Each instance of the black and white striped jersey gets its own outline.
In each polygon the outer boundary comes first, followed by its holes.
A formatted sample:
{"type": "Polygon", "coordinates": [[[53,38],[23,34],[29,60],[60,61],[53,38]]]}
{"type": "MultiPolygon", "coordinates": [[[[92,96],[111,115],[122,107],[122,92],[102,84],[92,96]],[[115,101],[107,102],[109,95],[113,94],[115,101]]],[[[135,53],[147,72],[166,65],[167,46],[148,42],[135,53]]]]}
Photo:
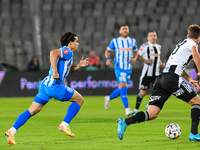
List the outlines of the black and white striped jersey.
{"type": "Polygon", "coordinates": [[[169,72],[173,72],[178,75],[180,76],[184,73],[183,72],[189,64],[192,59],[193,59],[192,54],[191,48],[195,45],[198,50],[198,45],[191,39],[185,39],[177,44],[175,48],[169,57],[169,58],[163,71],[164,73],[169,72]]]}
{"type": "Polygon", "coordinates": [[[159,69],[160,67],[159,66],[161,50],[161,45],[157,44],[154,44],[154,45],[149,42],[147,42],[143,44],[138,51],[138,53],[142,58],[147,60],[149,59],[153,59],[152,63],[150,64],[144,63],[144,66],[143,67],[141,76],[157,76],[160,74],[159,69]]]}

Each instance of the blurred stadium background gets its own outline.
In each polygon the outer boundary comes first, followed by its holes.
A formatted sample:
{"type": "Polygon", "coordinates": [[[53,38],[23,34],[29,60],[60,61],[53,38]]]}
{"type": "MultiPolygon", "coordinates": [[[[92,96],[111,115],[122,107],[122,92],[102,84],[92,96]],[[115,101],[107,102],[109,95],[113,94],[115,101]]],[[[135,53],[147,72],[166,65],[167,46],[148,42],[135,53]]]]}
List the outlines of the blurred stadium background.
{"type": "MultiPolygon", "coordinates": [[[[120,24],[128,24],[130,28],[130,36],[136,39],[138,47],[144,42],[146,42],[146,35],[148,30],[156,30],[158,35],[157,43],[162,44],[162,51],[161,58],[165,63],[170,51],[172,51],[176,43],[186,37],[187,29],[188,25],[193,23],[200,24],[200,19],[198,18],[200,11],[198,8],[200,1],[194,0],[112,0],[0,0],[0,63],[8,64],[16,67],[20,71],[26,70],[27,64],[35,54],[39,59],[42,70],[49,70],[49,51],[56,48],[60,47],[59,39],[62,34],[67,31],[71,31],[75,33],[79,36],[80,43],[79,52],[77,52],[74,59],[75,63],[78,62],[81,56],[88,57],[91,50],[95,50],[97,55],[100,56],[102,64],[101,69],[105,69],[105,63],[104,52],[112,38],[120,36],[118,32],[120,24]]],[[[142,68],[142,63],[138,62],[132,68],[142,68]]]]}

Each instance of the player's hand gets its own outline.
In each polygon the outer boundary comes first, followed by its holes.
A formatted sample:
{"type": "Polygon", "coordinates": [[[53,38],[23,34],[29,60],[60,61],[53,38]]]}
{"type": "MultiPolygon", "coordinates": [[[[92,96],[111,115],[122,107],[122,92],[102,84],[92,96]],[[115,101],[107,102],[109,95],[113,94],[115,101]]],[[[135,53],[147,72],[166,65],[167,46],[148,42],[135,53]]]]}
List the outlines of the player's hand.
{"type": "Polygon", "coordinates": [[[131,59],[132,64],[133,63],[135,63],[137,59],[136,60],[133,56],[131,59]]]}
{"type": "Polygon", "coordinates": [[[89,65],[89,62],[87,57],[85,60],[83,56],[79,63],[80,67],[85,67],[89,65]]]}
{"type": "Polygon", "coordinates": [[[189,83],[190,83],[192,87],[197,88],[197,90],[200,90],[200,87],[198,83],[200,81],[198,81],[191,79],[190,78],[189,83]]]}
{"type": "Polygon", "coordinates": [[[200,77],[200,72],[196,75],[199,77],[200,77]]]}
{"type": "Polygon", "coordinates": [[[148,64],[151,64],[153,60],[154,59],[150,59],[143,61],[148,64]]]}
{"type": "Polygon", "coordinates": [[[54,79],[59,79],[59,75],[57,71],[54,71],[52,77],[54,79]]]}
{"type": "Polygon", "coordinates": [[[107,59],[106,64],[107,66],[111,65],[111,59],[107,59]]]}
{"type": "Polygon", "coordinates": [[[164,68],[165,68],[165,63],[161,63],[160,66],[164,68]]]}

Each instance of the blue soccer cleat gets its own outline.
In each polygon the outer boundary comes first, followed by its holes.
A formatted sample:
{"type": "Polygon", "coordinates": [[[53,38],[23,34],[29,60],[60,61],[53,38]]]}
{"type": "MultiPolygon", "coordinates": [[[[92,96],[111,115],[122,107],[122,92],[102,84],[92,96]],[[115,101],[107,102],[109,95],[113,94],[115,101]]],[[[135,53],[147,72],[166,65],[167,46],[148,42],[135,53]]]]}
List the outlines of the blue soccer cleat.
{"type": "Polygon", "coordinates": [[[189,139],[191,141],[200,141],[200,134],[199,133],[195,135],[191,133],[190,132],[189,139]]]}
{"type": "Polygon", "coordinates": [[[125,121],[125,120],[126,119],[120,118],[118,120],[118,130],[117,131],[118,137],[121,141],[123,138],[124,132],[125,132],[127,125],[125,121]]]}

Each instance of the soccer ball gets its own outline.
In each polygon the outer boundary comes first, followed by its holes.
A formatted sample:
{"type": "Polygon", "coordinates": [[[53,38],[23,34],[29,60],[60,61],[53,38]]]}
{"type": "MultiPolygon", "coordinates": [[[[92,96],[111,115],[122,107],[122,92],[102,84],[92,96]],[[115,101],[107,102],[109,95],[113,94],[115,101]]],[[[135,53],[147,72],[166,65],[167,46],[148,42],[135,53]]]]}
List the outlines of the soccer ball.
{"type": "Polygon", "coordinates": [[[165,129],[165,133],[168,138],[173,139],[177,139],[181,134],[181,129],[179,125],[175,123],[170,123],[172,124],[167,125],[165,129]]]}

